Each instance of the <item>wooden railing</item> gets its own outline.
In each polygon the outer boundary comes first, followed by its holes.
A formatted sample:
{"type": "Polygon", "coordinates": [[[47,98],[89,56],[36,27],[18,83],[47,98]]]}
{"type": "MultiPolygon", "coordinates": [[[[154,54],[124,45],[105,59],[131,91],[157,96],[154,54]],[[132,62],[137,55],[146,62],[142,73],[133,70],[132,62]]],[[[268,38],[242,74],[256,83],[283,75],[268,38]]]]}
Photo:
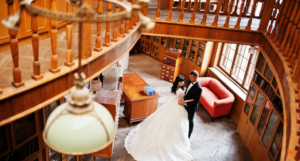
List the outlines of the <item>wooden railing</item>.
{"type": "MultiPolygon", "coordinates": [[[[74,86],[73,78],[66,75],[76,72],[78,65],[78,60],[73,60],[73,52],[78,53],[74,51],[74,46],[72,49],[72,33],[73,25],[70,21],[66,23],[66,59],[63,66],[58,66],[58,57],[57,48],[62,45],[58,43],[58,31],[57,26],[58,22],[55,20],[50,20],[51,29],[49,32],[51,43],[51,59],[48,65],[51,64],[49,72],[41,73],[41,69],[44,64],[40,64],[39,59],[40,53],[38,25],[37,20],[37,16],[31,16],[32,44],[33,66],[32,79],[23,81],[21,76],[22,72],[19,66],[19,52],[18,39],[16,36],[18,32],[10,30],[9,29],[11,53],[13,65],[12,72],[13,76],[12,85],[4,88],[0,89],[0,107],[1,111],[0,118],[0,126],[8,123],[39,109],[57,96],[63,94],[65,95],[68,90],[74,86]],[[25,105],[24,108],[18,110],[14,110],[17,106],[14,107],[6,103],[13,101],[12,97],[18,97],[24,94],[29,96],[32,91],[37,90],[34,97],[39,97],[37,100],[25,105]],[[46,96],[45,98],[41,92],[39,95],[38,89],[49,85],[58,81],[63,81],[55,87],[50,87],[51,92],[45,92],[46,96]],[[64,76],[66,79],[62,80],[64,76]]],[[[113,23],[109,22],[106,23],[106,31],[104,35],[101,34],[101,23],[97,23],[97,33],[96,38],[95,47],[92,51],[92,23],[86,23],[83,25],[84,31],[83,30],[84,39],[80,40],[82,44],[81,51],[83,60],[83,71],[87,76],[86,81],[91,80],[94,75],[99,74],[112,65],[131,49],[137,40],[138,36],[140,35],[139,24],[137,21],[137,15],[130,20],[122,19],[113,23]],[[105,37],[103,45],[100,37],[105,37]],[[113,32],[109,31],[112,24],[113,26],[113,32]],[[121,23],[120,29],[118,29],[118,24],[121,23]],[[93,65],[92,64],[97,61],[97,64],[93,65]],[[88,68],[85,66],[90,65],[88,68]]],[[[94,1],[90,0],[85,0],[85,2],[91,5],[96,5],[97,11],[101,15],[105,9],[108,16],[113,12],[125,11],[126,10],[116,3],[114,11],[112,11],[112,2],[103,3],[103,0],[94,1]],[[98,2],[95,4],[92,2],[98,2]]],[[[58,0],[49,0],[51,10],[56,12],[58,0]]],[[[8,15],[11,15],[15,13],[14,6],[16,4],[10,3],[8,6],[8,15]]],[[[66,5],[66,11],[69,13],[75,12],[75,8],[70,5],[66,5]]]]}

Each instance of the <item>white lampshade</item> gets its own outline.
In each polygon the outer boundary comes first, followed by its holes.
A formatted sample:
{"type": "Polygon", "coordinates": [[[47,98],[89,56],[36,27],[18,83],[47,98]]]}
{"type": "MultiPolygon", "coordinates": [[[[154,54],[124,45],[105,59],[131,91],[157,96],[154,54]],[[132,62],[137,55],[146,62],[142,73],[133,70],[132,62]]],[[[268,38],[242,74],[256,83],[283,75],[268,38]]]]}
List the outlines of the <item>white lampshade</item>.
{"type": "Polygon", "coordinates": [[[91,94],[86,87],[81,88],[74,88],[71,93],[66,97],[68,101],[55,109],[50,115],[47,121],[43,134],[44,140],[47,145],[52,149],[59,152],[66,154],[76,155],[80,155],[89,154],[100,150],[106,147],[114,140],[115,136],[115,131],[114,122],[112,117],[110,113],[105,107],[98,103],[93,100],[94,95],[91,94]]]}

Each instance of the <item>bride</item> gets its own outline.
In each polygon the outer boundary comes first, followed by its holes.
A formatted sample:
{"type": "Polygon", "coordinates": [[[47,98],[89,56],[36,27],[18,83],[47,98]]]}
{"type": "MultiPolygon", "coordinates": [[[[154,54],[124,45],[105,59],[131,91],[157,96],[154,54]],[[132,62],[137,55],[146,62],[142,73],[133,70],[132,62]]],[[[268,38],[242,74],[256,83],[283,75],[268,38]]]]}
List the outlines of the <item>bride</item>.
{"type": "Polygon", "coordinates": [[[135,160],[140,161],[191,161],[193,157],[189,154],[190,148],[190,142],[188,137],[189,127],[188,115],[186,110],[183,106],[178,104],[178,99],[183,99],[184,93],[184,79],[182,76],[178,76],[172,86],[171,91],[173,93],[177,96],[171,101],[163,106],[152,114],[146,119],[129,132],[128,136],[125,139],[125,143],[124,145],[128,152],[128,153],[132,155],[135,160]]]}

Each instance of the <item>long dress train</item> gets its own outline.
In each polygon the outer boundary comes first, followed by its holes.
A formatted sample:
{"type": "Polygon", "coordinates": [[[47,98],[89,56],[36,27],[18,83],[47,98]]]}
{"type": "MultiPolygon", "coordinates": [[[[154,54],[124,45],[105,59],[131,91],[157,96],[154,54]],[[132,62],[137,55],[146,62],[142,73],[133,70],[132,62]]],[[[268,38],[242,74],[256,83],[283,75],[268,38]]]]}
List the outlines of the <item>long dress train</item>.
{"type": "Polygon", "coordinates": [[[190,150],[190,141],[188,138],[188,132],[189,128],[188,115],[186,109],[182,106],[178,104],[178,98],[183,98],[184,92],[180,87],[176,93],[176,97],[171,101],[160,108],[129,132],[128,136],[125,139],[124,145],[128,152],[128,153],[132,155],[135,160],[140,161],[191,161],[192,157],[189,152],[190,150]]]}

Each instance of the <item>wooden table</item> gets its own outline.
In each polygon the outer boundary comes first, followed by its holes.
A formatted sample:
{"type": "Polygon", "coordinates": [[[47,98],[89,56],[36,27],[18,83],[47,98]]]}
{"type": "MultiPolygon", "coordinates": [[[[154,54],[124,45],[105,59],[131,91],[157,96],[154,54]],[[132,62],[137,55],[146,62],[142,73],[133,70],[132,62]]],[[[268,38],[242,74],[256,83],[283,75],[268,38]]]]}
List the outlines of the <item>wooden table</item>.
{"type": "MultiPolygon", "coordinates": [[[[101,90],[96,92],[95,97],[95,101],[103,105],[111,114],[115,122],[118,121],[118,116],[119,105],[118,101],[120,98],[120,96],[119,91],[114,91],[101,89],[101,90]]],[[[90,154],[94,157],[109,158],[109,161],[112,157],[113,148],[114,140],[112,143],[105,148],[97,152],[90,154]]],[[[116,126],[116,124],[114,125],[116,126]]],[[[114,127],[116,128],[118,127],[114,127]]]]}
{"type": "Polygon", "coordinates": [[[138,122],[143,120],[153,113],[153,112],[157,110],[159,94],[157,92],[156,94],[151,96],[147,96],[143,91],[145,86],[150,86],[136,73],[125,73],[127,74],[123,74],[123,89],[125,96],[124,114],[129,123],[130,124],[134,122],[138,122]]]}

